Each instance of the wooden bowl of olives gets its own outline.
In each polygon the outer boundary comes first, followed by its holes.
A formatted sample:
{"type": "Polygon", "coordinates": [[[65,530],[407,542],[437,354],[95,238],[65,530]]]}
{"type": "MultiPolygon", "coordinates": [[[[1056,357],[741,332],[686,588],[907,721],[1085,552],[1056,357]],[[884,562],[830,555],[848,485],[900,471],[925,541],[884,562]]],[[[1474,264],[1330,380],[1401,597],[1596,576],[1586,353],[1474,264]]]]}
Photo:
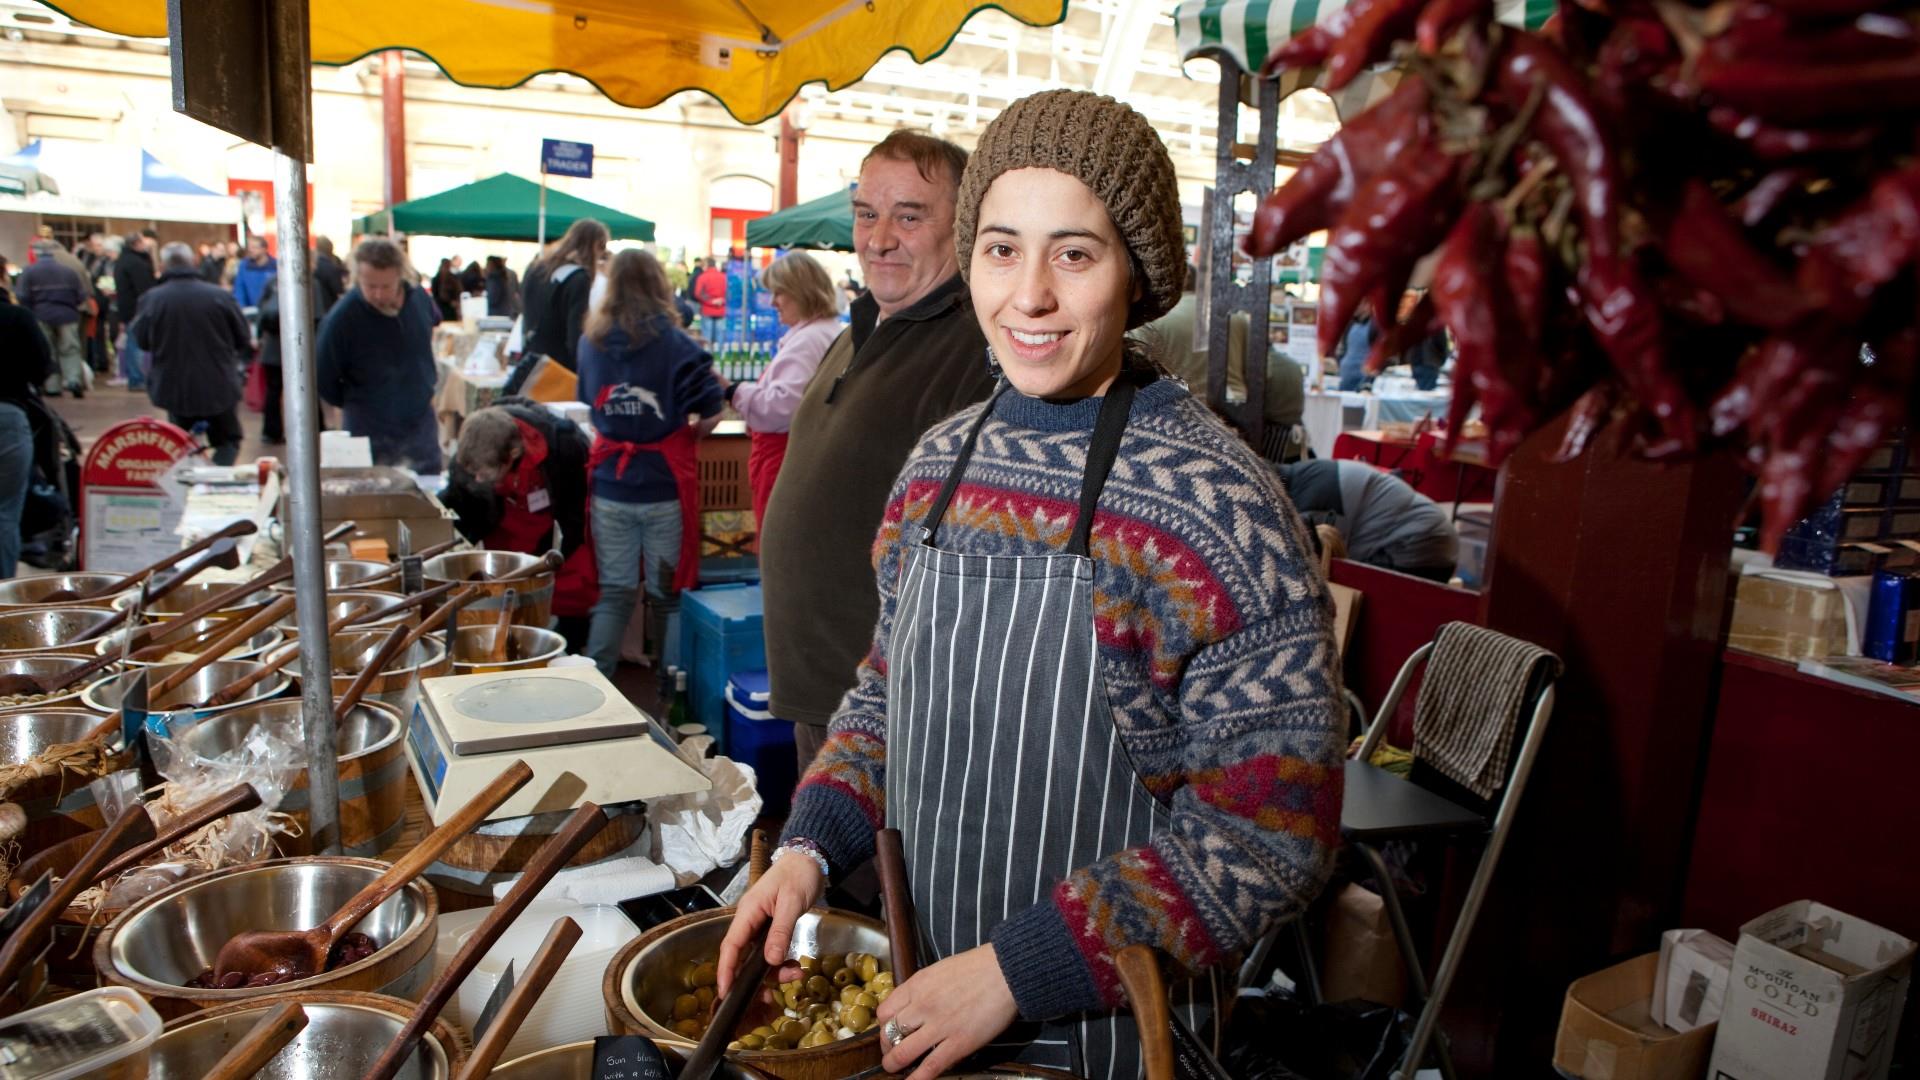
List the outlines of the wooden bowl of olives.
{"type": "MultiPolygon", "coordinates": [[[[838,1080],[878,1065],[881,1053],[874,1009],[893,990],[885,925],[864,916],[817,908],[798,920],[789,957],[802,966],[802,979],[777,986],[769,975],[770,994],[753,1006],[736,1029],[727,1057],[780,1080],[838,1080]]],[[[696,1044],[712,1011],[717,951],[735,912],[729,908],[692,914],[661,925],[629,943],[612,959],[602,983],[610,1032],[645,1035],[669,1042],[696,1044]]]]}

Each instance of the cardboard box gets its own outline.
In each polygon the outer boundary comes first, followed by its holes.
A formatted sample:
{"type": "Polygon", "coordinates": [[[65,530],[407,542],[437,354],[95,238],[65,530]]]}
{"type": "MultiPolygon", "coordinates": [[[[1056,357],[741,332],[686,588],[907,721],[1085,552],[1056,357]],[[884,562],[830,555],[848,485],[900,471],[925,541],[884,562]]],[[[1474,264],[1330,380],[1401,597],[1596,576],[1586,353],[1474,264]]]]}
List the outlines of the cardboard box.
{"type": "Polygon", "coordinates": [[[1361,885],[1351,882],[1340,891],[1328,913],[1322,968],[1322,994],[1327,1002],[1361,1000],[1397,1006],[1405,1001],[1406,973],[1381,895],[1361,885]]]}
{"type": "Polygon", "coordinates": [[[1916,942],[1865,921],[1804,899],[1775,909],[1743,925],[1736,948],[1726,1004],[1712,1058],[1713,1080],[1878,1080],[1887,1076],[1911,972],[1916,942]]]}
{"type": "MultiPolygon", "coordinates": [[[[411,475],[397,469],[377,466],[365,469],[321,469],[321,515],[324,529],[352,520],[358,526],[352,539],[378,539],[386,541],[390,551],[399,551],[399,527],[404,524],[409,530],[413,551],[455,538],[455,515],[433,495],[421,490],[411,475]]],[[[288,500],[284,496],[278,509],[282,521],[290,520],[288,500]]]]}
{"type": "Polygon", "coordinates": [[[1722,1012],[1734,951],[1732,944],[1708,931],[1696,929],[1668,930],[1662,937],[1652,1010],[1654,1019],[1672,1030],[1686,1032],[1718,1020],[1722,1012]]]}
{"type": "Polygon", "coordinates": [[[1748,573],[1739,577],[1727,645],[1747,651],[1791,661],[1846,655],[1848,643],[1846,601],[1842,592],[1827,582],[1796,581],[1748,573]]]}
{"type": "Polygon", "coordinates": [[[1715,1025],[1710,1024],[1679,1034],[1653,1021],[1651,1007],[1660,954],[1648,953],[1577,980],[1569,986],[1556,1039],[1554,1065],[1568,1075],[1585,1080],[1700,1080],[1714,1044],[1715,1025]]]}

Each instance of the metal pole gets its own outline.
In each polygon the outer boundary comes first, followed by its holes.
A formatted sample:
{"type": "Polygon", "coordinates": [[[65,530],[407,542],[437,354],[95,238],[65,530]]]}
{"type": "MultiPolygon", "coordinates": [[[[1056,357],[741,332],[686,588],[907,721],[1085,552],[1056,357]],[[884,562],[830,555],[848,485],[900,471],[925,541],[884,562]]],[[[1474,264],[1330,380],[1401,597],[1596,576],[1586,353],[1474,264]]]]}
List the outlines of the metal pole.
{"type": "Polygon", "coordinates": [[[319,406],[315,365],[308,222],[306,162],[296,154],[275,152],[276,209],[280,252],[279,289],[287,435],[287,463],[290,521],[282,522],[284,534],[290,538],[301,652],[303,718],[308,763],[310,832],[315,854],[341,854],[337,760],[331,681],[325,674],[332,671],[328,633],[319,472],[319,406]]]}

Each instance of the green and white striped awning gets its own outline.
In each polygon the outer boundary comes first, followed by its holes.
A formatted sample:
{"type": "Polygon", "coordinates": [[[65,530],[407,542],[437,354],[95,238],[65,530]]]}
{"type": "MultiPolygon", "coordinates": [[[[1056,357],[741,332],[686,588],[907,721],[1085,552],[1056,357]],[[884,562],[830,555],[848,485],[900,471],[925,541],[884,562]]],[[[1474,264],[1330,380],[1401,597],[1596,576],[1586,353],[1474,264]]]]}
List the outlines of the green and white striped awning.
{"type": "MultiPolygon", "coordinates": [[[[1242,70],[1255,71],[1274,48],[1317,22],[1323,22],[1346,5],[1347,0],[1184,0],[1175,8],[1174,17],[1178,47],[1183,61],[1207,54],[1229,56],[1242,70]]],[[[1364,74],[1333,98],[1340,115],[1347,118],[1389,92],[1395,80],[1386,72],[1364,74]]],[[[1557,0],[1494,0],[1497,17],[1507,24],[1538,28],[1553,14],[1557,0]]],[[[1322,73],[1317,68],[1283,73],[1280,88],[1282,97],[1300,88],[1317,85],[1322,73]]]]}

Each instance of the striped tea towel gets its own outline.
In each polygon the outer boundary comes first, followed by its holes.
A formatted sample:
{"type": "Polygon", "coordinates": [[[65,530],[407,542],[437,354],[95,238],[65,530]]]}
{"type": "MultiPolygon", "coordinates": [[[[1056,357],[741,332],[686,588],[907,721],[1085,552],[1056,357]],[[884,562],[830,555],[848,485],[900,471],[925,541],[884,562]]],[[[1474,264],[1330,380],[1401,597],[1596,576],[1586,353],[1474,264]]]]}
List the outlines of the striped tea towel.
{"type": "Polygon", "coordinates": [[[1559,657],[1533,644],[1467,623],[1453,622],[1440,627],[1427,666],[1414,717],[1414,755],[1483,799],[1491,798],[1503,785],[1518,717],[1535,670],[1545,663],[1555,678],[1563,670],[1559,657]]]}

